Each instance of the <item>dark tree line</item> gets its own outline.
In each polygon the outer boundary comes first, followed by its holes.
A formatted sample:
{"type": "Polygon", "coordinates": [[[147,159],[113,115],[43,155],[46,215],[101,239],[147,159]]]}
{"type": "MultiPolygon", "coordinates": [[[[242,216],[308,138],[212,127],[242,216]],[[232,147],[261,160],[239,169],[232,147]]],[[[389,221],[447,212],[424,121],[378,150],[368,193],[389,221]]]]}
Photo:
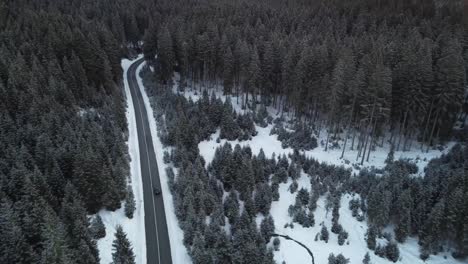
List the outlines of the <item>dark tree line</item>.
{"type": "Polygon", "coordinates": [[[317,131],[327,129],[327,147],[330,140],[340,139],[344,141],[343,151],[357,148],[359,153],[357,158],[361,163],[368,160],[373,147],[388,141],[398,150],[408,150],[417,146],[426,151],[432,145],[452,136],[452,129],[457,120],[466,120],[466,108],[462,110],[466,71],[468,35],[463,27],[461,1],[405,1],[401,0],[383,1],[370,0],[348,1],[200,1],[179,0],[175,1],[160,1],[162,18],[150,25],[145,34],[144,55],[150,60],[158,53],[157,72],[161,80],[170,81],[174,68],[181,74],[180,89],[188,85],[200,89],[222,84],[225,94],[237,95],[243,106],[253,108],[259,103],[276,107],[280,113],[286,112],[305,119],[317,131]]]}

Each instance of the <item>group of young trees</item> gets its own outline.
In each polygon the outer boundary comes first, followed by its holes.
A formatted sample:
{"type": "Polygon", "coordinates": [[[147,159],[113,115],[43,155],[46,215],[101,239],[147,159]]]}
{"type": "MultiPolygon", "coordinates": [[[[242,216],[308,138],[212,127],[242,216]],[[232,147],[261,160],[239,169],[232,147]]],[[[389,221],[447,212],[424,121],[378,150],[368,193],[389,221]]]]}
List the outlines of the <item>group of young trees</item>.
{"type": "Polygon", "coordinates": [[[358,159],[361,163],[368,159],[372,148],[388,141],[398,150],[408,150],[417,145],[426,151],[430,145],[450,137],[457,118],[463,119],[461,114],[466,80],[465,61],[468,57],[468,35],[463,27],[461,1],[447,1],[443,2],[418,0],[409,2],[400,0],[316,1],[196,1],[179,0],[159,2],[166,12],[160,14],[162,18],[149,26],[144,39],[144,50],[146,58],[153,60],[156,53],[159,78],[164,81],[171,80],[174,66],[181,75],[181,89],[188,85],[200,89],[222,84],[226,94],[235,94],[244,107],[253,107],[258,102],[276,107],[280,113],[286,111],[307,120],[309,126],[317,131],[327,129],[327,145],[330,139],[344,140],[343,153],[346,148],[359,149],[358,159]]]}
{"type": "Polygon", "coordinates": [[[437,159],[432,160],[426,168],[424,177],[411,177],[407,164],[402,161],[394,161],[387,164],[382,176],[377,176],[375,171],[362,170],[357,178],[350,179],[349,190],[360,194],[367,202],[367,214],[369,223],[368,244],[370,249],[376,249],[375,242],[369,242],[380,234],[383,228],[390,224],[395,225],[395,239],[399,242],[404,242],[407,237],[417,235],[421,246],[421,258],[426,259],[432,254],[436,254],[446,247],[454,250],[453,257],[464,257],[468,255],[468,228],[467,224],[468,208],[465,201],[468,197],[468,175],[466,171],[468,158],[468,146],[455,145],[449,153],[437,159]]]}
{"type": "MultiPolygon", "coordinates": [[[[170,163],[177,168],[176,174],[171,166],[167,170],[170,186],[174,199],[175,212],[184,233],[184,244],[188,249],[194,263],[274,263],[272,252],[266,246],[274,230],[273,220],[269,213],[274,191],[268,183],[269,177],[276,169],[278,160],[266,158],[262,151],[258,156],[253,155],[249,147],[241,148],[238,144],[234,148],[228,143],[216,149],[213,161],[207,166],[198,149],[198,142],[207,138],[219,128],[223,130],[224,122],[222,118],[223,112],[231,116],[236,116],[232,123],[244,133],[254,133],[254,128],[251,115],[236,115],[228,99],[224,104],[219,98],[209,98],[206,91],[198,101],[194,102],[176,94],[170,89],[154,85],[154,78],[147,70],[144,80],[156,108],[156,116],[160,129],[159,133],[163,139],[163,144],[174,147],[171,153],[166,154],[165,162],[170,163]],[[256,226],[255,217],[259,212],[265,216],[260,227],[256,226]],[[243,122],[241,118],[249,118],[249,122],[243,122]],[[242,211],[240,204],[241,200],[245,204],[242,211]]],[[[289,164],[286,158],[286,170],[289,164]]]]}

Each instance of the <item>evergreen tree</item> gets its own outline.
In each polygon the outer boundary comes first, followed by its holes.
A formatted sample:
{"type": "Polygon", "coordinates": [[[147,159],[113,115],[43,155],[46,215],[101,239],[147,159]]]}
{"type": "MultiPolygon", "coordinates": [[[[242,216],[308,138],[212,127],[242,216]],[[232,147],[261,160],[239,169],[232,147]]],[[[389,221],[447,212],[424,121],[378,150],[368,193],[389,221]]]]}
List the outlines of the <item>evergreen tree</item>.
{"type": "Polygon", "coordinates": [[[269,216],[265,216],[260,225],[260,231],[263,237],[266,242],[270,241],[270,239],[275,230],[274,221],[270,214],[269,216]]]}
{"type": "Polygon", "coordinates": [[[370,260],[370,256],[368,252],[367,251],[363,259],[362,263],[365,264],[371,264],[370,260]]]}
{"type": "Polygon", "coordinates": [[[98,239],[103,238],[106,236],[106,232],[104,224],[100,215],[96,215],[96,216],[91,223],[90,232],[93,237],[93,238],[98,239]]]}
{"type": "Polygon", "coordinates": [[[328,260],[328,264],[346,264],[350,262],[348,258],[347,260],[342,254],[338,254],[336,257],[333,253],[331,255],[330,253],[328,260]]]}
{"type": "Polygon", "coordinates": [[[171,78],[175,61],[173,50],[173,44],[171,34],[167,26],[161,29],[157,37],[158,57],[159,62],[160,66],[157,71],[160,72],[161,79],[166,82],[171,78]]]}
{"type": "Polygon", "coordinates": [[[376,236],[377,236],[375,227],[371,226],[370,225],[367,231],[366,236],[367,247],[372,250],[374,250],[376,247],[376,236]]]}
{"type": "Polygon", "coordinates": [[[390,244],[389,242],[385,248],[385,254],[388,259],[394,262],[397,262],[399,259],[400,255],[398,247],[396,243],[390,242],[390,244]]]}
{"type": "Polygon", "coordinates": [[[326,243],[328,243],[329,236],[329,232],[326,226],[324,225],[323,224],[321,230],[320,235],[320,239],[326,243]]]}
{"type": "Polygon", "coordinates": [[[267,215],[269,212],[271,207],[272,199],[272,194],[270,186],[266,183],[263,183],[259,184],[255,193],[255,195],[254,199],[257,210],[257,212],[267,215]]]}
{"type": "Polygon", "coordinates": [[[113,264],[130,264],[135,263],[135,257],[131,244],[127,238],[127,237],[121,226],[117,226],[115,235],[115,239],[112,244],[113,252],[112,254],[113,264]]]}
{"type": "Polygon", "coordinates": [[[125,206],[124,208],[125,214],[128,218],[132,219],[135,211],[136,209],[136,204],[133,192],[131,186],[129,186],[127,192],[127,196],[125,200],[125,206]]]}
{"type": "Polygon", "coordinates": [[[211,258],[209,252],[205,247],[205,241],[202,234],[198,232],[197,233],[194,239],[191,254],[193,262],[201,264],[206,263],[210,263],[211,258]]]}

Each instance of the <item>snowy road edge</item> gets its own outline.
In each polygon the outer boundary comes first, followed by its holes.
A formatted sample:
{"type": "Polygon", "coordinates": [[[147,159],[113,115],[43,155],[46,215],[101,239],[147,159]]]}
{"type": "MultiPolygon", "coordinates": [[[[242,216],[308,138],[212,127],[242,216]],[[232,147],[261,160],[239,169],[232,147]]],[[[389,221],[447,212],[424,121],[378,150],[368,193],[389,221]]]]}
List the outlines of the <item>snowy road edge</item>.
{"type": "Polygon", "coordinates": [[[172,194],[169,189],[168,181],[165,169],[166,167],[163,158],[163,146],[157,134],[157,127],[152,108],[141,77],[140,76],[140,72],[146,64],[144,61],[136,70],[136,74],[138,85],[142,95],[148,116],[152,139],[153,139],[153,145],[157,162],[161,182],[161,186],[165,210],[165,215],[167,224],[170,243],[172,260],[174,264],[185,264],[192,263],[191,259],[188,254],[187,250],[183,243],[183,233],[178,224],[178,221],[175,214],[172,194]]]}
{"type": "MultiPolygon", "coordinates": [[[[127,77],[128,67],[125,67],[123,72],[124,76],[124,83],[127,105],[126,115],[128,123],[128,129],[129,133],[128,144],[130,159],[131,183],[137,205],[136,211],[139,212],[138,217],[134,216],[138,221],[135,232],[130,233],[130,230],[127,230],[129,236],[133,237],[132,242],[133,247],[136,258],[136,263],[147,264],[146,250],[145,218],[142,182],[141,176],[138,134],[136,123],[135,110],[132,96],[131,95],[127,77]]],[[[132,64],[141,57],[140,56],[131,62],[132,64]]]]}

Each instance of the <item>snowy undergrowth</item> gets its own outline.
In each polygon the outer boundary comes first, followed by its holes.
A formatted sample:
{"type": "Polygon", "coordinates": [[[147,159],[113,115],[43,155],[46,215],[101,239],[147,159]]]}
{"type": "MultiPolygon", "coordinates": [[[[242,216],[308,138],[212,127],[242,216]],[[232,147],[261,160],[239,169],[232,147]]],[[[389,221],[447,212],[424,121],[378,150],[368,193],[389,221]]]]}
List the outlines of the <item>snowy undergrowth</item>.
{"type": "MultiPolygon", "coordinates": [[[[315,223],[314,227],[305,228],[294,222],[294,228],[285,227],[285,223],[292,223],[292,219],[288,214],[288,207],[292,204],[298,192],[292,194],[287,190],[292,181],[289,178],[287,183],[281,183],[279,189],[280,197],[279,201],[273,201],[270,212],[275,222],[275,231],[279,234],[287,235],[303,243],[314,253],[315,263],[328,263],[328,257],[331,252],[336,255],[340,253],[350,260],[350,264],[361,263],[367,251],[369,252],[373,264],[387,264],[394,263],[389,260],[377,256],[367,248],[365,237],[367,230],[367,225],[366,221],[359,222],[356,218],[352,217],[351,211],[348,207],[349,201],[354,197],[347,193],[341,198],[340,215],[339,222],[350,235],[346,241],[350,244],[345,243],[343,246],[338,245],[338,235],[329,231],[330,237],[328,243],[320,240],[315,241],[316,234],[319,233],[322,227],[322,222],[330,231],[332,224],[332,214],[331,210],[327,213],[325,209],[325,197],[321,197],[317,202],[317,208],[314,213],[315,223]]],[[[419,248],[416,238],[408,238],[406,242],[402,244],[398,244],[400,251],[400,263],[423,264],[423,263],[436,264],[463,263],[452,258],[450,252],[433,255],[425,262],[419,258],[419,248]]],[[[311,258],[305,250],[294,242],[289,240],[281,239],[280,251],[275,251],[275,261],[278,263],[311,263],[311,258]]],[[[298,180],[299,189],[303,188],[310,191],[311,187],[309,177],[304,172],[298,180]]],[[[261,217],[258,217],[257,222],[260,222],[261,217]]]]}
{"type": "MultiPolygon", "coordinates": [[[[346,150],[343,159],[340,159],[342,152],[342,148],[330,148],[326,151],[322,143],[326,141],[327,136],[325,131],[321,131],[317,140],[319,146],[313,150],[301,151],[300,152],[321,162],[337,165],[342,165],[348,168],[352,168],[355,173],[359,171],[352,165],[360,163],[361,158],[357,159],[358,152],[355,146],[354,150],[350,150],[351,140],[348,141],[346,150]]],[[[273,126],[271,124],[264,128],[257,126],[258,135],[247,141],[229,141],[234,144],[250,145],[254,154],[257,154],[262,147],[267,156],[271,156],[273,153],[280,154],[287,154],[293,152],[292,148],[283,148],[281,143],[278,139],[278,135],[269,135],[273,126]]],[[[418,167],[418,174],[423,174],[424,169],[432,158],[436,158],[447,153],[456,144],[450,141],[442,150],[434,149],[430,149],[429,152],[422,151],[415,145],[411,151],[395,151],[394,154],[395,159],[407,159],[415,163],[418,167]]],[[[371,153],[368,162],[364,161],[363,167],[368,167],[383,168],[390,149],[390,143],[385,143],[382,147],[378,146],[371,153]]],[[[212,135],[210,140],[202,141],[199,145],[200,150],[207,162],[210,162],[214,156],[214,150],[219,146],[223,145],[227,140],[221,140],[218,144],[216,140],[219,136],[219,131],[212,135]]],[[[176,93],[179,92],[187,98],[197,102],[201,96],[200,90],[186,88],[184,92],[177,91],[177,80],[172,90],[176,93]]],[[[241,103],[241,99],[237,100],[237,96],[231,96],[232,105],[234,110],[239,113],[244,113],[249,110],[242,109],[241,103]]],[[[226,99],[220,87],[209,89],[209,94],[213,93],[224,102],[226,99]]],[[[268,113],[275,118],[279,117],[277,110],[272,107],[267,107],[268,113]]],[[[284,118],[288,119],[287,114],[284,118]]]]}
{"type": "Polygon", "coordinates": [[[146,264],[146,240],[145,231],[143,194],[142,181],[140,173],[140,162],[138,138],[135,118],[134,107],[127,80],[127,73],[128,69],[133,62],[142,57],[139,57],[133,60],[123,59],[121,63],[123,71],[123,77],[125,92],[127,103],[126,115],[128,124],[128,140],[127,144],[131,161],[130,162],[130,176],[128,181],[131,186],[135,197],[136,207],[133,218],[130,219],[125,216],[123,202],[121,208],[115,211],[102,210],[98,213],[102,219],[106,229],[106,236],[98,240],[97,244],[99,251],[100,259],[100,263],[107,264],[112,262],[112,243],[115,238],[114,236],[117,226],[121,225],[128,238],[132,245],[136,263],[146,264]]]}
{"type": "Polygon", "coordinates": [[[163,156],[165,149],[157,133],[157,125],[149,98],[144,88],[143,81],[139,73],[147,62],[143,62],[137,69],[137,79],[143,98],[148,117],[154,149],[156,153],[156,158],[157,160],[163,198],[170,242],[172,260],[174,264],[187,264],[192,262],[189,256],[186,248],[183,243],[183,232],[179,225],[175,214],[172,194],[169,189],[168,178],[166,172],[167,165],[163,162],[163,156]]]}
{"type": "MultiPolygon", "coordinates": [[[[330,230],[331,226],[332,213],[325,210],[325,197],[320,197],[317,203],[317,208],[314,213],[316,223],[314,227],[305,228],[295,222],[293,229],[284,225],[292,222],[292,218],[288,215],[288,207],[294,203],[297,193],[290,194],[288,188],[292,181],[289,178],[287,183],[281,183],[279,189],[280,199],[272,203],[271,213],[275,222],[275,233],[287,235],[303,243],[314,252],[315,263],[327,263],[329,254],[332,253],[336,255],[342,253],[345,257],[350,259],[350,263],[361,263],[365,253],[369,252],[373,264],[388,264],[394,262],[377,256],[367,248],[365,237],[367,226],[367,221],[359,222],[356,218],[352,217],[351,212],[348,208],[349,201],[353,198],[350,194],[346,194],[341,198],[340,217],[340,223],[349,234],[348,241],[340,247],[337,242],[338,236],[330,232],[330,240],[326,243],[320,240],[315,241],[316,234],[320,232],[323,223],[330,230]]],[[[233,145],[238,144],[242,146],[249,145],[253,154],[258,154],[262,148],[266,156],[288,154],[294,151],[290,148],[283,148],[276,135],[270,135],[272,124],[264,128],[256,126],[258,134],[250,140],[244,141],[228,141],[224,139],[217,141],[220,131],[211,135],[210,139],[200,142],[198,147],[207,164],[213,160],[216,148],[228,142],[233,145]]],[[[452,258],[449,252],[433,255],[425,262],[419,258],[419,248],[416,238],[408,238],[406,242],[398,245],[400,252],[400,263],[427,263],[438,264],[463,263],[452,258]]],[[[340,159],[342,149],[331,149],[325,150],[322,144],[310,151],[300,151],[307,156],[328,164],[342,165],[353,169],[354,173],[359,171],[352,165],[358,163],[356,159],[357,151],[347,150],[343,159],[340,159]]],[[[311,259],[306,250],[291,240],[281,239],[280,250],[274,252],[277,263],[311,263],[311,259]]],[[[450,143],[442,150],[431,150],[427,153],[415,148],[411,151],[396,151],[394,155],[395,159],[408,159],[417,164],[419,170],[418,174],[422,175],[425,167],[431,159],[436,158],[450,150],[454,143],[450,143]]],[[[372,151],[368,162],[364,162],[363,167],[383,168],[390,148],[389,144],[372,151]]],[[[298,180],[299,188],[311,189],[310,178],[303,173],[298,180]]],[[[196,102],[200,97],[200,91],[187,89],[182,94],[196,102]]],[[[236,97],[230,97],[234,108],[239,114],[244,112],[236,97]]],[[[210,90],[224,101],[221,88],[210,90]]],[[[317,142],[326,142],[326,133],[322,132],[317,142]]],[[[275,117],[276,113],[275,109],[269,107],[268,112],[275,117]]],[[[256,223],[261,223],[263,216],[259,215],[256,223]]],[[[173,91],[177,92],[177,85],[174,85],[173,91]]]]}

